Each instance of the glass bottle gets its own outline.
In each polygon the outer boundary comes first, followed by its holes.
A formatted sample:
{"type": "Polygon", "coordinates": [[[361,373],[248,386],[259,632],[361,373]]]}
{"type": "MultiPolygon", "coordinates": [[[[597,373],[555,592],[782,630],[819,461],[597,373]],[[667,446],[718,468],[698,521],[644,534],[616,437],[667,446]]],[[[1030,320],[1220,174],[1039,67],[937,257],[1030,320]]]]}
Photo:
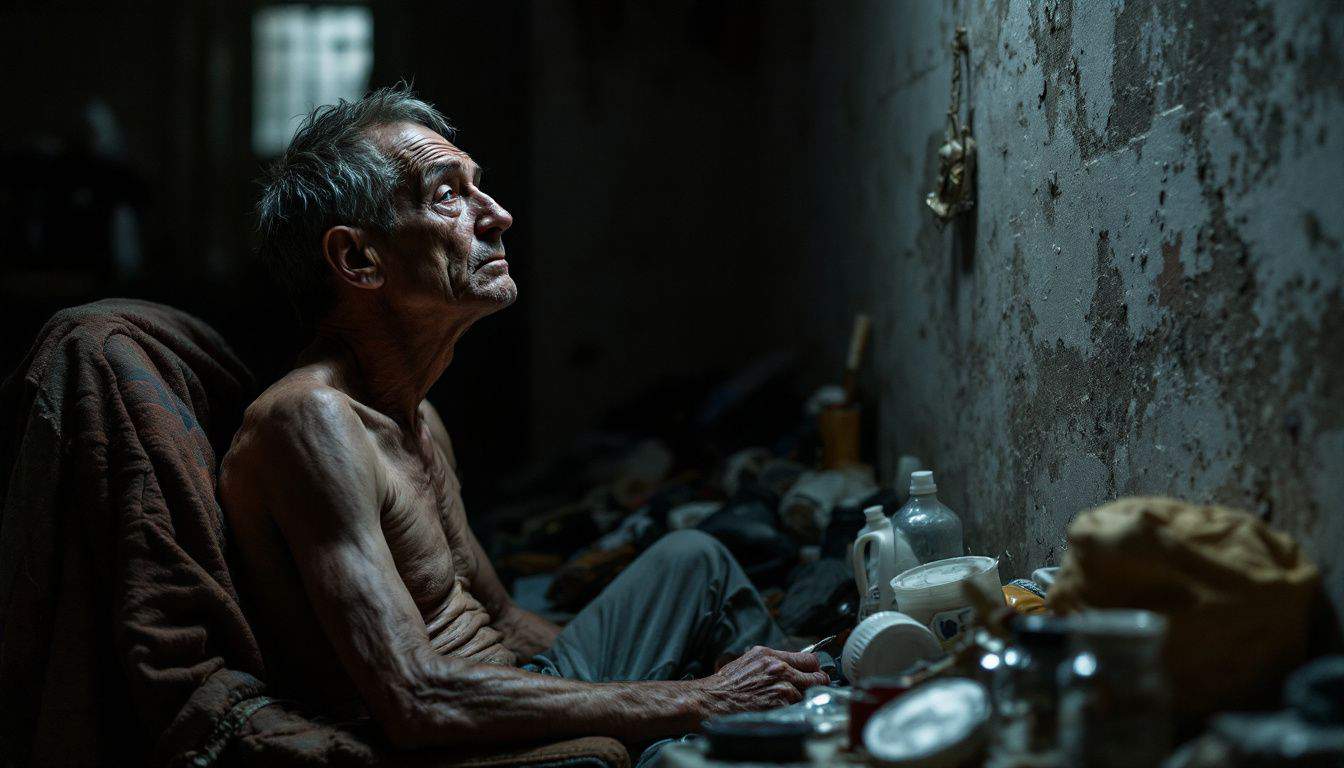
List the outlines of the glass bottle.
{"type": "Polygon", "coordinates": [[[1096,610],[1075,616],[1070,623],[1069,655],[1059,667],[1057,678],[1060,690],[1058,717],[1058,740],[1063,764],[1083,768],[1143,768],[1159,766],[1170,750],[1172,735],[1170,686],[1161,662],[1161,650],[1166,634],[1166,619],[1154,613],[1137,610],[1096,610]]]}
{"type": "Polygon", "coordinates": [[[911,473],[910,498],[893,516],[893,522],[906,537],[921,564],[964,555],[963,533],[962,524],[958,516],[939,501],[936,494],[937,488],[931,471],[922,470],[911,473]]]}
{"type": "Polygon", "coordinates": [[[996,763],[1002,765],[1060,766],[1057,744],[1057,714],[1059,694],[1056,672],[1067,654],[1068,621],[1057,617],[1042,615],[1016,616],[1011,622],[1012,642],[1003,652],[993,688],[996,714],[1000,726],[994,750],[1000,758],[1014,757],[1018,759],[996,763]]]}

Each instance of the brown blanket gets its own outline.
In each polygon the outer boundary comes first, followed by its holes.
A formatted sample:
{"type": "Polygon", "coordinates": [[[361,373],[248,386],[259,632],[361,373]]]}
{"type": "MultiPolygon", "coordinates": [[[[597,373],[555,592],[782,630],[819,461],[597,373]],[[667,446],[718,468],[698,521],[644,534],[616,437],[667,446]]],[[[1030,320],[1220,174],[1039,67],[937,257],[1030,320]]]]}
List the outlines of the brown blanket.
{"type": "MultiPolygon", "coordinates": [[[[184,313],[147,302],[109,300],[62,311],[47,323],[25,360],[0,390],[0,653],[0,751],[4,764],[160,764],[213,755],[231,734],[221,723],[246,723],[248,713],[261,706],[262,660],[226,566],[223,520],[215,497],[216,451],[226,445],[252,387],[249,373],[212,329],[184,313]]],[[[330,730],[290,717],[289,730],[330,730]]]]}

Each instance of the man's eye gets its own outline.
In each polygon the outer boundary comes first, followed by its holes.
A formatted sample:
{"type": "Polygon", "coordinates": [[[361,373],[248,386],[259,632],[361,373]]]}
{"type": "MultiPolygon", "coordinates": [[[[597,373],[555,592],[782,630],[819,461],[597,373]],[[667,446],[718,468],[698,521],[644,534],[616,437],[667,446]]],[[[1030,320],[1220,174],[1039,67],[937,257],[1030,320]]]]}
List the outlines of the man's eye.
{"type": "Polygon", "coordinates": [[[441,203],[451,201],[455,195],[453,189],[448,185],[441,185],[436,192],[434,203],[441,203]]]}

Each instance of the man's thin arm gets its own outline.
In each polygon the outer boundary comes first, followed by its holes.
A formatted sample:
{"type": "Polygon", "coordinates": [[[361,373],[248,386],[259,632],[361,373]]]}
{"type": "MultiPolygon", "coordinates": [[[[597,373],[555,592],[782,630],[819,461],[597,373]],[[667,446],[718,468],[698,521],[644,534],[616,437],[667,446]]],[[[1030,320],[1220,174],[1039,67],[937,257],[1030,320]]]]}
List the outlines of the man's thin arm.
{"type": "Polygon", "coordinates": [[[347,402],[337,393],[307,394],[266,426],[254,462],[266,502],[291,549],[309,597],[328,638],[376,719],[394,742],[402,746],[498,742],[602,734],[635,740],[694,730],[709,708],[710,691],[698,682],[589,684],[525,672],[518,669],[439,656],[431,647],[423,619],[402,582],[382,532],[379,513],[382,483],[369,439],[347,402]]]}

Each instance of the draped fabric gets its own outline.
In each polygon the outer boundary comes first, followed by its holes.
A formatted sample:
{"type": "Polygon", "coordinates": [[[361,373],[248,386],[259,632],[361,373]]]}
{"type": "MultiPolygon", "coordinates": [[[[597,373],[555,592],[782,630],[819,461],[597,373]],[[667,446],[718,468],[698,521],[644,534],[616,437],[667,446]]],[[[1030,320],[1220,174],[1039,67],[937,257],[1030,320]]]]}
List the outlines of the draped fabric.
{"type": "Polygon", "coordinates": [[[171,723],[193,691],[212,674],[228,667],[260,678],[262,661],[225,563],[223,518],[215,496],[216,447],[225,445],[251,389],[251,376],[219,337],[202,322],[176,310],[146,302],[109,300],[61,311],[48,322],[25,359],[0,390],[0,417],[5,440],[0,471],[0,702],[0,744],[11,761],[40,764],[90,764],[118,755],[141,764],[150,760],[146,750],[171,723]]]}

